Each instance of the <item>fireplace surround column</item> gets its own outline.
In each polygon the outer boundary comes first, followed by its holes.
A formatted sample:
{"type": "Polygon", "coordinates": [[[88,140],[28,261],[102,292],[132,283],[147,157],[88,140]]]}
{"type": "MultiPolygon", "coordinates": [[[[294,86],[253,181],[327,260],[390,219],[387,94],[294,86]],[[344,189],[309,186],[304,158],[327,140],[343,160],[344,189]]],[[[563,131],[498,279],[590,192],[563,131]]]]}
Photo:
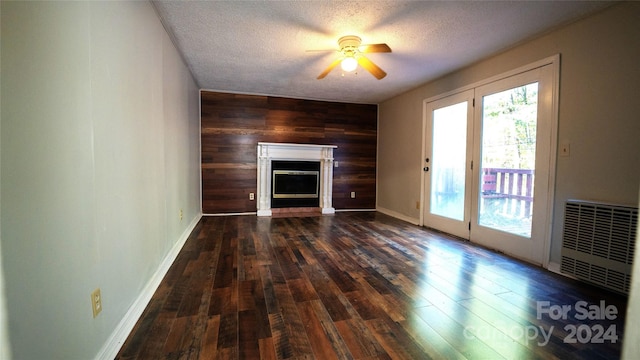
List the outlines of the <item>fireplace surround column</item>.
{"type": "Polygon", "coordinates": [[[270,189],[271,160],[269,156],[268,147],[264,146],[258,146],[258,189],[257,193],[258,197],[258,201],[257,216],[272,216],[271,207],[271,198],[269,190],[263,190],[266,189],[270,189]]]}
{"type": "Polygon", "coordinates": [[[332,196],[333,162],[333,148],[322,148],[321,153],[321,172],[320,195],[320,205],[323,214],[331,214],[335,213],[335,209],[332,206],[332,196]]]}

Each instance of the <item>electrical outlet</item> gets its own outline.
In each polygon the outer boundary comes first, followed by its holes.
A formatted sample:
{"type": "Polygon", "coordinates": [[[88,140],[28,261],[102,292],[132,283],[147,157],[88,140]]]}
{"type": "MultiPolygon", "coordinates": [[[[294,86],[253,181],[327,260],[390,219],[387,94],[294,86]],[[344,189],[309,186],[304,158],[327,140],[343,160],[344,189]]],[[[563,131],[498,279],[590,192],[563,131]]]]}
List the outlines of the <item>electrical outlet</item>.
{"type": "Polygon", "coordinates": [[[338,161],[334,161],[334,167],[337,168],[339,167],[339,162],[338,161]]]}
{"type": "Polygon", "coordinates": [[[351,191],[350,196],[352,199],[356,198],[356,192],[352,192],[351,191]]]}
{"type": "Polygon", "coordinates": [[[249,200],[253,200],[252,201],[255,199],[255,195],[252,191],[250,194],[249,192],[249,200]]]}
{"type": "Polygon", "coordinates": [[[91,294],[91,300],[92,304],[93,316],[94,318],[98,316],[98,315],[102,310],[102,302],[101,293],[99,288],[96,288],[91,294]]]}
{"type": "Polygon", "coordinates": [[[181,222],[183,219],[183,209],[180,209],[179,212],[179,218],[181,222]]]}

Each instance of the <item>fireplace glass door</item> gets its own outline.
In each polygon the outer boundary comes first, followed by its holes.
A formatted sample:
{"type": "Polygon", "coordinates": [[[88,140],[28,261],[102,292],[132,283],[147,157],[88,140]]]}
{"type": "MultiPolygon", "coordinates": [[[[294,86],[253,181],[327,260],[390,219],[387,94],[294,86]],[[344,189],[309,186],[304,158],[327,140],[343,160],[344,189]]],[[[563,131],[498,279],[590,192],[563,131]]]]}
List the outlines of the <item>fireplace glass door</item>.
{"type": "Polygon", "coordinates": [[[273,170],[273,198],[277,199],[284,198],[318,198],[319,182],[319,171],[302,171],[280,170],[273,170]]]}
{"type": "Polygon", "coordinates": [[[319,207],[320,174],[320,162],[316,161],[300,161],[272,160],[271,187],[271,204],[273,208],[302,207],[319,207]]]}

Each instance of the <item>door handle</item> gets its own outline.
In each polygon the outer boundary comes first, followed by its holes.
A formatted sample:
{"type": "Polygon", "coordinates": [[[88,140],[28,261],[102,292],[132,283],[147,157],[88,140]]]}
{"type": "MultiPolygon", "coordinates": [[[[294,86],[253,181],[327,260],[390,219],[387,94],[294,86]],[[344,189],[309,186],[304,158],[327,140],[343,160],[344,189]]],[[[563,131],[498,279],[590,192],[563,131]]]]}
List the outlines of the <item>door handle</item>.
{"type": "Polygon", "coordinates": [[[429,167],[427,166],[423,168],[424,173],[425,172],[428,172],[429,171],[429,167]]]}

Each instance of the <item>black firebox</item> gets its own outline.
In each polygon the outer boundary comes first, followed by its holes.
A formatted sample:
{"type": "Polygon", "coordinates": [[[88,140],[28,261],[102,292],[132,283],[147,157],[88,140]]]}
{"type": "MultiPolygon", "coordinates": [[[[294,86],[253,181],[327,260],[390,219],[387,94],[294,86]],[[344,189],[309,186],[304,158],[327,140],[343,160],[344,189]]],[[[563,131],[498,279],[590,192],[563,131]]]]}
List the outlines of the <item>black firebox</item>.
{"type": "Polygon", "coordinates": [[[293,161],[275,160],[271,162],[272,168],[271,208],[300,207],[319,207],[320,162],[316,161],[293,161]]]}

